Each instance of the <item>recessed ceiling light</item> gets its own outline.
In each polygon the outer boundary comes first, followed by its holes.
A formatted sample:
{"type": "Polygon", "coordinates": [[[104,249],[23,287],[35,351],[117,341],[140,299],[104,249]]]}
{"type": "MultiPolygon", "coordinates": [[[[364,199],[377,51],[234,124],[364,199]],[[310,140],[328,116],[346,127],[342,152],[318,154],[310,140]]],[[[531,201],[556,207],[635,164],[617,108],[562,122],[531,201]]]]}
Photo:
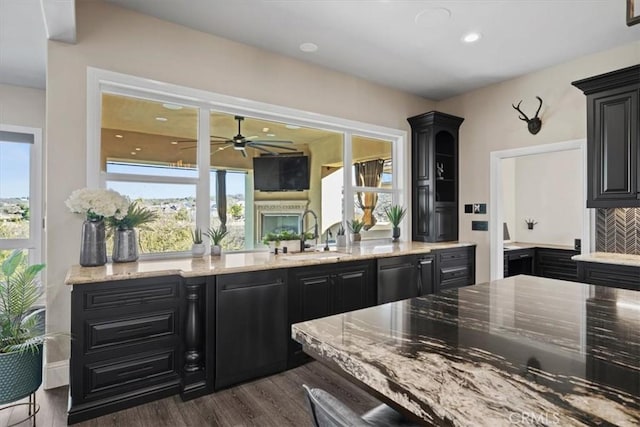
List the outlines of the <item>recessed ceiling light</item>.
{"type": "Polygon", "coordinates": [[[159,117],[155,117],[155,120],[162,122],[166,122],[169,120],[165,117],[157,116],[159,117]]]}
{"type": "Polygon", "coordinates": [[[267,127],[265,127],[261,130],[266,133],[267,131],[268,133],[270,129],[267,127]]]}
{"type": "Polygon", "coordinates": [[[173,145],[177,145],[178,143],[178,141],[171,141],[172,146],[173,145]]]}
{"type": "Polygon", "coordinates": [[[269,137],[275,137],[276,135],[277,134],[269,133],[266,135],[269,137]]]}
{"type": "Polygon", "coordinates": [[[433,7],[421,11],[415,16],[414,20],[416,24],[422,27],[431,28],[441,25],[449,20],[451,16],[451,12],[449,9],[440,7],[433,7]]]}
{"type": "Polygon", "coordinates": [[[133,152],[132,150],[131,155],[136,155],[137,154],[134,150],[133,152]]]}
{"type": "Polygon", "coordinates": [[[137,151],[141,151],[141,148],[137,147],[134,149],[137,151]]]}
{"type": "Polygon", "coordinates": [[[123,138],[123,135],[119,134],[115,134],[115,137],[121,139],[123,138]]]}
{"type": "Polygon", "coordinates": [[[476,42],[481,38],[481,34],[480,34],[476,32],[470,32],[463,36],[462,40],[466,43],[472,43],[476,42]]]}
{"type": "Polygon", "coordinates": [[[181,110],[183,107],[179,105],[176,104],[164,103],[163,102],[162,106],[167,109],[172,110],[181,110]]]}
{"type": "Polygon", "coordinates": [[[310,42],[301,43],[299,47],[301,51],[308,53],[316,52],[318,50],[318,46],[315,44],[310,42]]]}
{"type": "Polygon", "coordinates": [[[292,125],[289,124],[285,125],[286,128],[294,130],[296,129],[300,129],[300,126],[292,125]]]}

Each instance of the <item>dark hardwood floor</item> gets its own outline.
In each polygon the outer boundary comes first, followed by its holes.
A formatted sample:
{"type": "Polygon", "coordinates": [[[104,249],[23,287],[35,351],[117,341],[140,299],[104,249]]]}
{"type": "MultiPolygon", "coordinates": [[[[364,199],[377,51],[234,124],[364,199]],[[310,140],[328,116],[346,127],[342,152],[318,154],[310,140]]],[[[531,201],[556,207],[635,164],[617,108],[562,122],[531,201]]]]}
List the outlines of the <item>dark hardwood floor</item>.
{"type": "MultiPolygon", "coordinates": [[[[381,403],[376,399],[318,362],[312,362],[295,369],[211,394],[191,401],[183,402],[178,395],[77,424],[78,427],[137,426],[165,426],[169,427],[186,426],[293,426],[298,427],[311,426],[302,384],[321,388],[331,393],[358,413],[363,413],[381,403]]],[[[45,391],[39,389],[37,398],[42,408],[37,416],[37,426],[42,427],[58,427],[66,425],[67,387],[62,387],[57,389],[45,391]]],[[[21,420],[27,411],[22,409],[0,411],[0,427],[21,420]]],[[[19,426],[31,425],[25,422],[19,426]]]]}

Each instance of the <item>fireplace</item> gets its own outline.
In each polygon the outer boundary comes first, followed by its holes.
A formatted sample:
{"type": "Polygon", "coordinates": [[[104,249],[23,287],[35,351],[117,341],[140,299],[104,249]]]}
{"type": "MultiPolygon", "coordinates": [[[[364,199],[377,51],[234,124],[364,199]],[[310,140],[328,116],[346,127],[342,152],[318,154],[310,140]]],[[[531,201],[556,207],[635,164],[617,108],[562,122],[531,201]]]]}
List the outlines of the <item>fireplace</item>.
{"type": "Polygon", "coordinates": [[[264,236],[268,233],[278,233],[286,230],[296,233],[300,233],[300,221],[302,213],[308,208],[309,200],[270,200],[268,201],[255,201],[255,216],[256,232],[255,239],[257,243],[261,243],[264,236]]]}

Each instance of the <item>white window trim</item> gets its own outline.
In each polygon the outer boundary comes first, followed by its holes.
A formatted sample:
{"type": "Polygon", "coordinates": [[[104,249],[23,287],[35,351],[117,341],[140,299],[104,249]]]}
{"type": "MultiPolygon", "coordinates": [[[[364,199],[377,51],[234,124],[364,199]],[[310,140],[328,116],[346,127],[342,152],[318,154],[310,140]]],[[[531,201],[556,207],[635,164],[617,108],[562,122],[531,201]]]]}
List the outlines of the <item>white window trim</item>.
{"type": "MultiPolygon", "coordinates": [[[[198,164],[199,176],[196,194],[197,199],[209,198],[209,144],[203,142],[209,141],[209,119],[211,110],[237,115],[251,116],[260,119],[280,122],[342,133],[344,137],[343,150],[343,160],[345,165],[352,164],[351,145],[352,135],[392,141],[393,181],[391,189],[374,188],[376,192],[388,192],[393,194],[393,203],[410,208],[409,191],[409,168],[399,166],[408,164],[408,144],[406,131],[260,102],[182,86],[87,66],[87,185],[90,189],[103,187],[105,183],[105,174],[100,174],[101,97],[102,93],[110,93],[163,102],[175,103],[194,108],[200,108],[198,128],[198,164]]],[[[363,188],[352,186],[350,168],[344,168],[344,205],[345,221],[353,217],[353,194],[363,188]]],[[[196,225],[204,229],[208,229],[209,219],[209,210],[197,209],[196,225]]],[[[410,217],[401,224],[402,235],[409,236],[410,217]]]]}
{"type": "Polygon", "coordinates": [[[42,152],[42,129],[38,128],[30,127],[0,124],[0,131],[3,131],[33,135],[34,141],[30,146],[30,196],[30,235],[28,239],[10,239],[0,240],[0,249],[30,249],[29,263],[37,263],[42,263],[44,259],[44,240],[45,232],[43,218],[44,218],[43,185],[42,152]]]}

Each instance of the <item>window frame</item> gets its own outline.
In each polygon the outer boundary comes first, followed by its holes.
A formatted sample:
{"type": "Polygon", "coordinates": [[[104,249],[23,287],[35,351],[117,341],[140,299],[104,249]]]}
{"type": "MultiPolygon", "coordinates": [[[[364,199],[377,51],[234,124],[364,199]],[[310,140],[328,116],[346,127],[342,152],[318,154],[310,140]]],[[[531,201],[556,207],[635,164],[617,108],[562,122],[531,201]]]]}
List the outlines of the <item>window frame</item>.
{"type": "Polygon", "coordinates": [[[5,250],[24,249],[28,250],[30,264],[43,263],[45,258],[44,253],[45,219],[43,196],[42,197],[43,185],[42,152],[42,129],[33,127],[20,126],[4,124],[0,124],[0,131],[32,135],[33,137],[33,142],[30,146],[29,153],[30,157],[29,161],[30,165],[29,178],[29,207],[30,211],[29,230],[29,239],[0,239],[0,250],[5,250]]]}
{"type": "MultiPolygon", "coordinates": [[[[175,103],[191,108],[199,108],[197,142],[197,158],[198,176],[196,186],[196,226],[206,230],[209,226],[210,210],[202,208],[204,199],[208,202],[210,195],[209,175],[210,171],[210,112],[216,111],[228,114],[247,116],[294,125],[322,129],[343,134],[343,183],[344,187],[343,208],[344,215],[343,224],[346,228],[346,221],[353,218],[353,198],[356,191],[369,191],[391,193],[393,203],[409,207],[409,177],[408,168],[400,168],[398,164],[408,164],[408,144],[406,131],[284,107],[153,80],[91,67],[87,67],[87,188],[104,188],[108,175],[100,170],[101,119],[101,93],[108,93],[139,98],[159,102],[175,103]],[[379,188],[357,187],[351,182],[352,156],[352,137],[354,135],[390,141],[392,145],[392,169],[393,179],[392,188],[379,188]]],[[[141,259],[185,256],[186,252],[141,254],[141,259]]],[[[140,175],[118,174],[123,180],[126,175],[127,181],[140,181],[140,175]]],[[[410,219],[401,225],[403,235],[407,236],[410,219]]],[[[194,178],[180,178],[190,180],[194,178]]]]}

